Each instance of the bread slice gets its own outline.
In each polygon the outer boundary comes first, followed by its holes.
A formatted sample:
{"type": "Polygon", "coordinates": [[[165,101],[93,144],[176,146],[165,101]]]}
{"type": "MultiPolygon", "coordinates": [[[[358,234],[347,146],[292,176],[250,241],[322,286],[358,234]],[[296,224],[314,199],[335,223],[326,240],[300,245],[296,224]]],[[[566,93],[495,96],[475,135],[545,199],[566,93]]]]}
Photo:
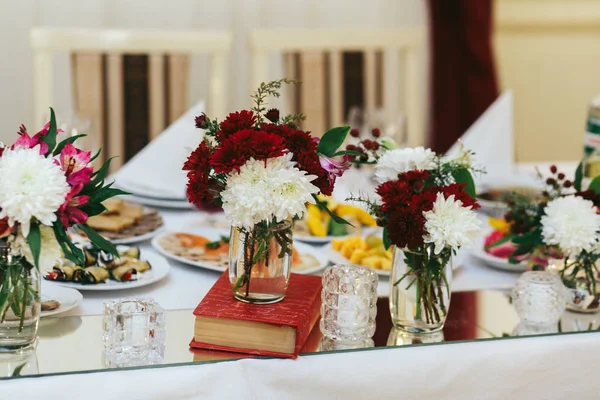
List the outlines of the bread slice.
{"type": "Polygon", "coordinates": [[[102,214],[88,218],[87,223],[90,227],[96,230],[101,231],[119,232],[120,231],[135,224],[136,220],[132,217],[121,215],[107,215],[102,214]]]}
{"type": "Polygon", "coordinates": [[[102,203],[106,210],[104,213],[109,215],[113,214],[117,214],[122,210],[125,203],[124,200],[120,199],[111,198],[111,199],[106,200],[102,203]]]}
{"type": "Polygon", "coordinates": [[[144,213],[144,209],[143,206],[127,202],[123,206],[119,213],[120,217],[132,218],[136,222],[140,221],[143,217],[144,213]]]}

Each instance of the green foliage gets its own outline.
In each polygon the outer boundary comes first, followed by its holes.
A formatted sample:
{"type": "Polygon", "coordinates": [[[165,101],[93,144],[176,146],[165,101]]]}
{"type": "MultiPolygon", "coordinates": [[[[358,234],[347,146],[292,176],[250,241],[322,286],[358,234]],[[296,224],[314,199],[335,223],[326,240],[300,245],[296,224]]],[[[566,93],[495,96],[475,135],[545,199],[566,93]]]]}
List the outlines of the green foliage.
{"type": "Polygon", "coordinates": [[[494,248],[498,246],[507,242],[512,241],[513,237],[514,238],[518,236],[514,234],[509,234],[491,244],[485,247],[486,250],[494,248]]]}
{"type": "Polygon", "coordinates": [[[66,229],[58,218],[53,225],[54,232],[58,242],[60,245],[64,255],[68,259],[77,265],[81,266],[85,264],[85,257],[83,251],[73,244],[66,232],[66,229]]]}
{"type": "Polygon", "coordinates": [[[316,204],[320,209],[324,211],[336,222],[340,224],[348,224],[346,225],[354,226],[341,217],[334,213],[327,207],[327,203],[320,200],[318,198],[315,194],[312,194],[312,196],[315,200],[316,204]]]}
{"type": "Polygon", "coordinates": [[[39,261],[41,250],[41,236],[39,224],[32,222],[30,226],[30,231],[27,237],[27,242],[29,246],[32,253],[33,258],[35,267],[39,270],[39,261]]]}
{"type": "Polygon", "coordinates": [[[342,126],[340,127],[335,127],[327,131],[323,136],[319,142],[318,148],[318,152],[328,157],[332,157],[343,143],[347,135],[350,130],[350,126],[342,126]]]}
{"type": "Polygon", "coordinates": [[[329,223],[328,230],[328,235],[333,236],[344,236],[348,234],[348,229],[346,225],[347,224],[342,224],[335,221],[335,220],[331,219],[329,223]]]}
{"type": "Polygon", "coordinates": [[[470,195],[472,198],[476,198],[476,193],[475,184],[473,178],[471,174],[467,168],[458,168],[451,171],[451,173],[456,183],[463,184],[465,185],[464,189],[466,193],[470,195]]]}
{"type": "Polygon", "coordinates": [[[49,129],[46,135],[42,136],[41,141],[45,142],[48,145],[49,153],[52,153],[56,145],[57,131],[57,127],[55,114],[53,109],[50,107],[50,114],[51,114],[50,118],[49,129]]]}
{"type": "Polygon", "coordinates": [[[596,177],[591,181],[589,186],[588,188],[589,190],[593,190],[596,194],[600,194],[600,176],[596,177]]]}
{"type": "Polygon", "coordinates": [[[264,122],[264,114],[266,111],[266,102],[268,97],[272,96],[276,98],[280,97],[279,91],[283,84],[298,84],[298,81],[283,78],[278,80],[265,83],[266,82],[261,83],[255,93],[250,96],[254,102],[252,109],[255,113],[257,117],[257,127],[264,122]]]}
{"type": "Polygon", "coordinates": [[[58,156],[67,144],[72,144],[78,139],[82,137],[86,137],[88,135],[83,134],[79,134],[79,135],[72,136],[65,139],[59,143],[53,153],[54,156],[58,156]]]}
{"type": "Polygon", "coordinates": [[[392,245],[391,240],[389,237],[389,233],[386,226],[385,228],[384,226],[382,236],[383,244],[386,250],[388,250],[391,246],[392,245]]]}
{"type": "Polygon", "coordinates": [[[97,247],[103,251],[110,253],[118,257],[118,253],[114,245],[96,232],[96,231],[85,224],[80,224],[76,226],[81,230],[81,231],[85,233],[92,243],[97,247]]]}
{"type": "Polygon", "coordinates": [[[583,164],[584,163],[580,162],[577,167],[576,172],[575,170],[575,175],[573,183],[574,188],[578,191],[581,191],[581,185],[583,177],[583,164]]]}

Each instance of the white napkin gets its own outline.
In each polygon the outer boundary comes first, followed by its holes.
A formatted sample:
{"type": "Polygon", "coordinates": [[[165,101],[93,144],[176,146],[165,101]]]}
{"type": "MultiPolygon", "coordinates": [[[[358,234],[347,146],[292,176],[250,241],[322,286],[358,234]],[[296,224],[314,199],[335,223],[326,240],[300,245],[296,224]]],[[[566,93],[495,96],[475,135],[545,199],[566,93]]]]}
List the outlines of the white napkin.
{"type": "Polygon", "coordinates": [[[202,139],[203,133],[195,127],[194,117],[201,114],[204,109],[204,102],[202,101],[192,107],[188,111],[153,140],[119,170],[113,177],[119,187],[132,193],[144,196],[171,199],[185,199],[186,181],[186,174],[181,169],[187,157],[202,139]]]}
{"type": "MultiPolygon", "coordinates": [[[[466,148],[475,152],[475,165],[484,167],[486,174],[478,174],[474,178],[478,184],[488,184],[503,185],[514,184],[531,185],[536,183],[532,176],[517,173],[514,157],[513,112],[513,96],[511,91],[505,91],[496,100],[463,135],[460,140],[466,148]]],[[[451,157],[458,155],[459,145],[457,141],[448,151],[446,155],[451,157]]]]}

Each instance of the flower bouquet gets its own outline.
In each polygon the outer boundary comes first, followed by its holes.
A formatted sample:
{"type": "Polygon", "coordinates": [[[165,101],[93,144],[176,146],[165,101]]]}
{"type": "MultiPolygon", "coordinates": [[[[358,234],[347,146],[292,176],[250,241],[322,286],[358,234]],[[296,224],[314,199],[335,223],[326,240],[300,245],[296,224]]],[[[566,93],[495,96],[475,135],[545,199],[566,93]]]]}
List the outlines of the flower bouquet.
{"type": "Polygon", "coordinates": [[[297,124],[304,117],[299,114],[281,117],[276,109],[266,110],[265,102],[268,96],[279,96],[280,85],[292,82],[284,79],[262,84],[253,96],[254,108],[232,113],[223,121],[211,120],[204,114],[196,118],[196,126],[205,131],[203,140],[191,154],[182,169],[188,172],[187,194],[190,201],[200,209],[211,210],[222,208],[232,227],[229,244],[229,273],[234,295],[238,300],[257,303],[273,303],[282,299],[287,288],[293,251],[291,221],[305,212],[307,203],[312,203],[329,212],[330,217],[341,223],[346,221],[329,211],[317,197],[318,193],[331,196],[336,179],[350,166],[345,150],[338,151],[350,127],[332,128],[320,140],[297,128],[297,124]],[[345,161],[334,160],[335,156],[345,156],[345,161]]]}
{"type": "Polygon", "coordinates": [[[405,330],[416,332],[432,332],[442,328],[448,311],[452,276],[451,257],[462,246],[469,246],[480,229],[480,222],[473,210],[478,208],[472,176],[471,153],[463,149],[460,158],[447,160],[428,149],[419,147],[389,150],[378,157],[374,175],[379,183],[376,192],[380,198],[374,201],[360,197],[353,197],[348,200],[364,202],[383,229],[384,247],[395,246],[392,264],[390,308],[394,325],[405,330]]]}
{"type": "Polygon", "coordinates": [[[25,127],[21,126],[18,139],[10,146],[0,145],[0,348],[9,349],[27,346],[35,340],[40,311],[39,286],[39,271],[51,269],[62,255],[78,265],[85,265],[84,252],[70,240],[66,230],[73,226],[85,233],[93,244],[104,251],[116,254],[115,247],[86,225],[87,218],[105,211],[101,201],[124,192],[104,184],[110,160],[95,172],[89,163],[96,157],[75,147],[73,143],[84,134],[58,140],[61,131],[57,130],[54,113],[52,109],[50,122],[37,134],[30,136],[25,127]]]}
{"type": "MultiPolygon", "coordinates": [[[[597,263],[600,258],[600,216],[597,211],[600,204],[600,178],[593,180],[587,190],[582,190],[582,177],[580,165],[573,180],[567,179],[565,175],[557,170],[557,166],[550,166],[550,177],[544,180],[546,187],[539,199],[515,195],[508,201],[508,211],[504,217],[510,227],[510,233],[489,246],[494,247],[510,241],[516,246],[508,261],[517,263],[526,258],[530,267],[535,270],[548,269],[560,273],[564,283],[574,294],[570,300],[570,308],[580,311],[597,311],[600,307],[600,292],[597,287],[597,281],[599,274],[597,263]]],[[[543,180],[540,172],[539,177],[543,180]]]]}

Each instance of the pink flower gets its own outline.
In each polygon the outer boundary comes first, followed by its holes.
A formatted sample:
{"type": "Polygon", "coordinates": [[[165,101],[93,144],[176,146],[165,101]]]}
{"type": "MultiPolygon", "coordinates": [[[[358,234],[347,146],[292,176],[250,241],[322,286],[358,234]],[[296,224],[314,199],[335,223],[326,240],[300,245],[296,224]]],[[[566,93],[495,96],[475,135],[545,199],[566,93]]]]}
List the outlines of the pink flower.
{"type": "Polygon", "coordinates": [[[60,157],[60,163],[69,184],[73,186],[79,184],[83,185],[89,182],[94,168],[88,167],[91,157],[91,152],[88,152],[80,150],[70,143],[68,143],[61,152],[60,157]]]}
{"type": "Polygon", "coordinates": [[[73,224],[81,224],[86,222],[88,217],[86,213],[79,209],[79,207],[86,204],[89,200],[89,196],[81,195],[82,196],[77,196],[83,187],[83,184],[79,184],[72,187],[71,191],[67,195],[64,202],[60,207],[57,214],[62,224],[68,229],[73,224]]]}
{"type": "Polygon", "coordinates": [[[39,144],[40,155],[45,155],[49,152],[48,145],[44,142],[40,141],[41,136],[35,135],[34,137],[30,137],[27,133],[23,133],[11,147],[11,150],[22,148],[27,149],[33,148],[39,144]]]}
{"type": "Polygon", "coordinates": [[[319,153],[319,161],[322,168],[328,172],[329,176],[329,181],[333,184],[336,178],[342,176],[345,171],[350,168],[351,164],[348,155],[344,155],[343,161],[341,162],[323,155],[319,153]]]}

